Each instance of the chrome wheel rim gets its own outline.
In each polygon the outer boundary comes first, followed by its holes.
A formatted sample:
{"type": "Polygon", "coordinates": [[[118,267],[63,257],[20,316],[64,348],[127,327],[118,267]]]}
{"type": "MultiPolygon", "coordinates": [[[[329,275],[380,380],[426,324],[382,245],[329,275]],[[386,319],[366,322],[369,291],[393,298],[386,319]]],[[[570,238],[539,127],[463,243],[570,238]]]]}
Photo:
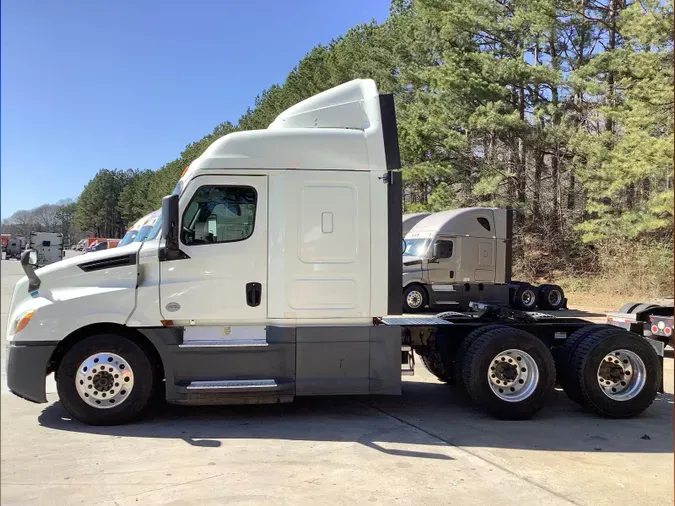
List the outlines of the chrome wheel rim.
{"type": "Polygon", "coordinates": [[[500,399],[507,402],[521,402],[531,396],[537,387],[539,380],[539,370],[533,357],[524,351],[516,349],[509,349],[501,352],[492,359],[487,374],[488,382],[493,393],[500,399]]]}
{"type": "Polygon", "coordinates": [[[423,297],[421,293],[417,290],[413,290],[407,294],[406,301],[408,306],[413,309],[417,309],[422,306],[423,301],[423,297]]]}
{"type": "Polygon", "coordinates": [[[551,290],[548,295],[548,301],[550,305],[555,306],[559,304],[562,300],[562,296],[560,292],[557,290],[551,290]]]}
{"type": "Polygon", "coordinates": [[[624,349],[620,349],[611,352],[604,357],[597,370],[597,378],[598,384],[605,395],[611,399],[617,401],[622,402],[630,400],[636,397],[643,389],[646,383],[646,367],[642,359],[637,354],[632,351],[624,349]]]}
{"type": "Polygon", "coordinates": [[[123,403],[129,396],[134,386],[134,373],[128,362],[119,355],[112,353],[101,352],[90,356],[81,363],[76,374],[75,383],[78,394],[85,403],[97,409],[110,409],[123,403]]]}

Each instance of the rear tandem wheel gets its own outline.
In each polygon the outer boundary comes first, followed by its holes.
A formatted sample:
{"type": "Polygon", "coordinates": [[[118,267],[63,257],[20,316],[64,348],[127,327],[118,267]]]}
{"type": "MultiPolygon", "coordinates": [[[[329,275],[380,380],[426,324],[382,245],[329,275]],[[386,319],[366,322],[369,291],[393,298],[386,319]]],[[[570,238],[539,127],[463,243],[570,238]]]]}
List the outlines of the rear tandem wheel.
{"type": "Polygon", "coordinates": [[[650,406],[656,397],[661,380],[661,369],[656,351],[646,340],[628,331],[618,328],[600,328],[588,333],[577,345],[571,355],[566,374],[569,387],[568,396],[573,391],[574,399],[588,409],[609,418],[627,418],[640,414],[650,406]]]}
{"type": "Polygon", "coordinates": [[[505,326],[496,328],[484,333],[469,343],[462,365],[462,381],[472,401],[480,408],[501,419],[519,420],[531,418],[546,402],[553,390],[555,379],[555,365],[549,349],[536,337],[524,331],[505,326]]]}

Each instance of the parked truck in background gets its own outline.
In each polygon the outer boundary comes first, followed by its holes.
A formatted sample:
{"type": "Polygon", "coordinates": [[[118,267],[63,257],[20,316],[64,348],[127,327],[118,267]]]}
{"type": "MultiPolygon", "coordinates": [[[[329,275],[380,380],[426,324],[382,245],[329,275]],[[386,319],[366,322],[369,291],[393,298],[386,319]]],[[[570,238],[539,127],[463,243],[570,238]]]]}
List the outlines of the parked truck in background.
{"type": "Polygon", "coordinates": [[[144,216],[136,221],[127,231],[117,246],[125,246],[135,241],[135,240],[140,231],[141,232],[142,228],[150,218],[156,211],[144,216]]]}
{"type": "Polygon", "coordinates": [[[21,255],[24,250],[26,246],[26,238],[19,236],[14,236],[9,239],[7,245],[5,259],[15,259],[19,260],[21,255]]]}
{"type": "Polygon", "coordinates": [[[473,312],[403,318],[401,286],[402,186],[393,96],[379,94],[373,80],[355,80],[307,99],[281,113],[265,130],[234,132],[216,140],[183,174],[171,195],[162,199],[161,232],[153,239],[69,259],[35,270],[35,251],[25,251],[21,260],[26,275],[16,285],[9,308],[7,384],[12,393],[34,402],[46,402],[45,376],[54,372],[60,401],[73,418],[89,424],[104,425],[131,422],[144,414],[158,395],[176,404],[290,403],[297,395],[401,395],[402,375],[414,373],[414,351],[425,357],[425,363],[441,380],[461,384],[476,406],[500,418],[523,419],[534,415],[550,396],[557,380],[573,400],[606,417],[629,417],[644,411],[655,399],[662,373],[658,355],[648,340],[621,328],[600,326],[578,319],[532,314],[494,305],[473,305],[473,312]]]}
{"type": "Polygon", "coordinates": [[[37,252],[37,265],[41,267],[57,262],[63,259],[64,255],[64,249],[63,236],[61,233],[41,232],[32,232],[30,236],[29,248],[37,252]]]}
{"type": "Polygon", "coordinates": [[[11,234],[8,234],[5,233],[1,234],[1,251],[4,252],[6,251],[6,248],[9,240],[11,236],[11,234]]]}
{"type": "Polygon", "coordinates": [[[402,237],[404,238],[417,223],[431,214],[427,212],[421,212],[423,213],[404,214],[402,220],[402,237]]]}
{"type": "Polygon", "coordinates": [[[402,290],[404,312],[417,312],[426,308],[465,311],[471,301],[511,306],[517,309],[532,311],[537,307],[547,310],[556,310],[566,306],[566,301],[562,287],[548,283],[537,287],[525,282],[511,280],[512,256],[512,210],[495,208],[475,207],[450,210],[424,216],[410,215],[415,222],[404,238],[402,290]]]}

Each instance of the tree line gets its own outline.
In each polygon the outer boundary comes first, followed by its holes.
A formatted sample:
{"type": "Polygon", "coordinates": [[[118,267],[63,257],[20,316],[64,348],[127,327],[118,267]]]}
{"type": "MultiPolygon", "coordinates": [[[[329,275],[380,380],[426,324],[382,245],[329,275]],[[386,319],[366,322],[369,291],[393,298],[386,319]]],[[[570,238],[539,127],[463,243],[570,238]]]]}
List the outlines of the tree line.
{"type": "Polygon", "coordinates": [[[20,210],[2,221],[2,233],[8,233],[14,236],[29,238],[32,231],[39,231],[61,233],[65,240],[75,240],[85,235],[77,227],[75,223],[75,216],[77,204],[70,199],[66,199],[53,204],[45,204],[30,210],[20,210]]]}
{"type": "Polygon", "coordinates": [[[393,0],[387,21],[358,25],[328,44],[314,47],[291,71],[284,82],[264,90],[236,124],[224,122],[200,140],[188,145],[178,157],[157,170],[101,170],[86,186],[77,202],[75,219],[81,229],[110,234],[160,206],[162,196],[169,194],[184,169],[218,137],[233,131],[264,128],[283,110],[304,98],[354,78],[373,78],[381,91],[395,93],[404,185],[404,212],[437,211],[455,207],[482,206],[512,207],[516,212],[516,259],[535,275],[560,270],[592,271],[599,264],[598,250],[647,244],[672,258],[673,210],[673,49],[672,4],[658,0],[393,0]]]}

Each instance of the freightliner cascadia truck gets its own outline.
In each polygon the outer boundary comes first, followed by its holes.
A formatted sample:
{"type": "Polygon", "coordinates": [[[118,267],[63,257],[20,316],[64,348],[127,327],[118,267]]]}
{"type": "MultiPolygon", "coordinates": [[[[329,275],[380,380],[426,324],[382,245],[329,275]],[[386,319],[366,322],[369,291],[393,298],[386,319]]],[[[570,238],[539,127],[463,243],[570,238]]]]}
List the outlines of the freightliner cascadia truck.
{"type": "Polygon", "coordinates": [[[540,410],[558,382],[575,401],[604,416],[629,417],[648,409],[661,385],[662,365],[657,351],[646,339],[623,329],[518,311],[497,305],[474,304],[472,311],[409,318],[402,315],[402,186],[393,96],[379,93],[373,80],[354,80],[304,100],[280,114],[265,130],[234,132],[215,141],[182,175],[172,194],[162,199],[161,230],[154,239],[80,256],[36,269],[34,251],[25,251],[21,260],[26,275],[16,284],[8,314],[8,389],[32,402],[46,403],[45,377],[53,372],[60,401],[73,418],[92,425],[122,424],[141,418],[159,395],[172,404],[227,404],[288,402],[299,396],[336,395],[401,395],[403,375],[413,373],[415,351],[439,379],[464,387],[476,406],[502,419],[525,419],[540,410]]]}
{"type": "Polygon", "coordinates": [[[403,310],[408,313],[421,311],[428,307],[434,309],[468,310],[471,301],[511,306],[517,309],[531,311],[538,307],[545,310],[557,310],[567,306],[563,290],[559,285],[545,284],[537,287],[525,282],[513,281],[511,277],[512,261],[513,211],[509,209],[475,207],[449,210],[432,214],[421,214],[404,215],[403,226],[408,229],[404,237],[403,266],[403,310]]]}

